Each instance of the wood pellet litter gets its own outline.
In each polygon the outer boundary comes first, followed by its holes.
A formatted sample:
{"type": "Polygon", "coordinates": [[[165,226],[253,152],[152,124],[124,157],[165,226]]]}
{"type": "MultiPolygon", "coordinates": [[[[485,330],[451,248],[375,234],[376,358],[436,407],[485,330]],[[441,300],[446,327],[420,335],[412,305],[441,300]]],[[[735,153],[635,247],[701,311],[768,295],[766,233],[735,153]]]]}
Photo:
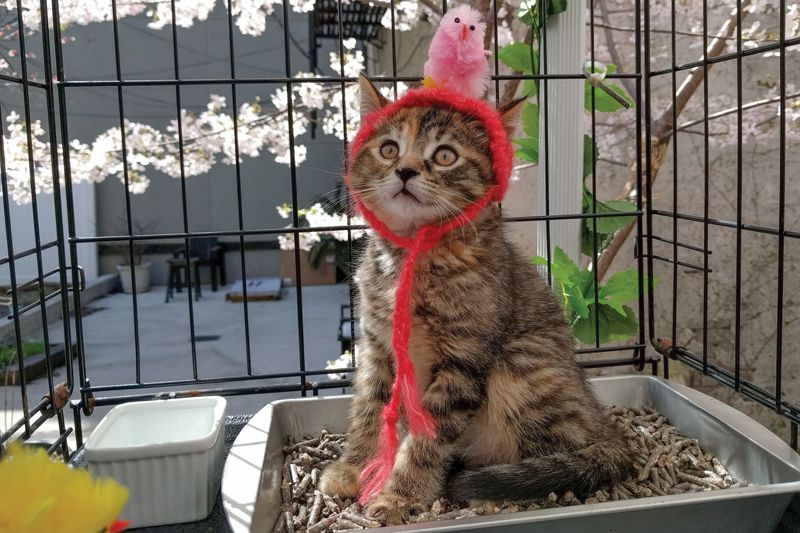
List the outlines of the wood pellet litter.
{"type": "MultiPolygon", "coordinates": [[[[702,450],[697,440],[682,436],[666,418],[650,408],[635,409],[613,406],[607,412],[630,433],[636,453],[637,474],[627,481],[594,493],[582,499],[569,491],[560,494],[550,493],[548,497],[526,502],[508,502],[492,507],[463,507],[441,498],[434,502],[430,510],[409,518],[412,523],[459,519],[492,514],[503,514],[521,511],[613,501],[653,496],[726,489],[752,485],[746,481],[735,479],[713,454],[702,450]]],[[[282,511],[274,528],[274,532],[311,533],[378,528],[382,523],[365,515],[360,505],[352,500],[322,494],[317,488],[323,469],[341,455],[347,435],[327,432],[323,430],[319,436],[305,436],[299,441],[290,440],[284,448],[284,457],[282,491],[282,511]]]]}

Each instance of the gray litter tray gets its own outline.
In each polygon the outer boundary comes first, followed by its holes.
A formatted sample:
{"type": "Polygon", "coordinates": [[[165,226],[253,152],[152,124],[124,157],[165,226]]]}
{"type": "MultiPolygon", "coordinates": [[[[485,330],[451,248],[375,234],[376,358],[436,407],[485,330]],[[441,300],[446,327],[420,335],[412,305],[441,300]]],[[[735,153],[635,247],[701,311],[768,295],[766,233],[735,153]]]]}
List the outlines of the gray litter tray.
{"type": "MultiPolygon", "coordinates": [[[[693,531],[731,533],[772,532],[794,494],[800,492],[800,457],[770,431],[731,407],[687,387],[652,376],[632,375],[592,379],[592,384],[601,402],[632,407],[650,406],[663,414],[685,435],[698,439],[703,447],[713,452],[736,477],[754,482],[759,486],[549,509],[450,521],[385,528],[380,531],[425,531],[429,532],[479,530],[513,532],[666,532],[693,531]]],[[[288,435],[317,434],[324,428],[334,432],[345,432],[350,396],[274,401],[256,414],[238,436],[227,459],[222,484],[223,503],[230,524],[235,532],[271,531],[279,513],[281,501],[280,488],[283,457],[282,449],[288,435]]]]}

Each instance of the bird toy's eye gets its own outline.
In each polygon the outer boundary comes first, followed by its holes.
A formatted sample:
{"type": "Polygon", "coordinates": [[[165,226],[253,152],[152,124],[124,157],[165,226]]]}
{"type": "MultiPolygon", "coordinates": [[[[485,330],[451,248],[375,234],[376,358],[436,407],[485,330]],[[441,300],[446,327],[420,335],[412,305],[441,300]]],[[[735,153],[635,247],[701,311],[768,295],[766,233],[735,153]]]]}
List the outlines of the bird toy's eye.
{"type": "Polygon", "coordinates": [[[475,31],[475,27],[474,25],[470,25],[469,28],[471,31],[475,31]]]}
{"type": "Polygon", "coordinates": [[[382,144],[379,151],[381,156],[386,159],[395,159],[399,153],[399,148],[397,143],[393,141],[389,140],[382,144]]]}
{"type": "Polygon", "coordinates": [[[455,163],[458,158],[457,153],[451,148],[446,146],[442,146],[437,149],[433,156],[433,160],[435,164],[445,167],[450,166],[455,163]]]}
{"type": "Polygon", "coordinates": [[[458,24],[459,22],[460,24],[460,18],[456,17],[454,20],[454,22],[458,24]]]}

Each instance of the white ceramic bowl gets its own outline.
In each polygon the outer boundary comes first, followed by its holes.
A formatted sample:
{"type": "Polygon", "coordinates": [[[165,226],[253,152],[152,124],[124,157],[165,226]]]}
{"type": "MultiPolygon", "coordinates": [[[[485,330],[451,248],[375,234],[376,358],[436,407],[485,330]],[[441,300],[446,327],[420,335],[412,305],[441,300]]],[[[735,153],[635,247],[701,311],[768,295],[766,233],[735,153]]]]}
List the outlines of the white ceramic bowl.
{"type": "Polygon", "coordinates": [[[131,521],[131,528],[187,522],[204,519],[211,513],[219,487],[224,460],[224,421],[226,401],[223,397],[199,397],[191,398],[128,403],[117,406],[103,418],[85,444],[85,455],[91,472],[98,477],[111,477],[128,488],[131,495],[121,518],[131,521]]]}

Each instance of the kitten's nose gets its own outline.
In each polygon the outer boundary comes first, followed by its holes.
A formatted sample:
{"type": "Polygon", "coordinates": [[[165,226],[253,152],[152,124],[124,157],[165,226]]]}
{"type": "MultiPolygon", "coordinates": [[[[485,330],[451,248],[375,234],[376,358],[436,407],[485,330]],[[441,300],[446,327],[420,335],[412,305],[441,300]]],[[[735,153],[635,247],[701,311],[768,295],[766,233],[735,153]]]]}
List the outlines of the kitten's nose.
{"type": "Polygon", "coordinates": [[[416,169],[408,167],[399,168],[395,171],[398,177],[405,183],[412,178],[420,174],[416,169]]]}

